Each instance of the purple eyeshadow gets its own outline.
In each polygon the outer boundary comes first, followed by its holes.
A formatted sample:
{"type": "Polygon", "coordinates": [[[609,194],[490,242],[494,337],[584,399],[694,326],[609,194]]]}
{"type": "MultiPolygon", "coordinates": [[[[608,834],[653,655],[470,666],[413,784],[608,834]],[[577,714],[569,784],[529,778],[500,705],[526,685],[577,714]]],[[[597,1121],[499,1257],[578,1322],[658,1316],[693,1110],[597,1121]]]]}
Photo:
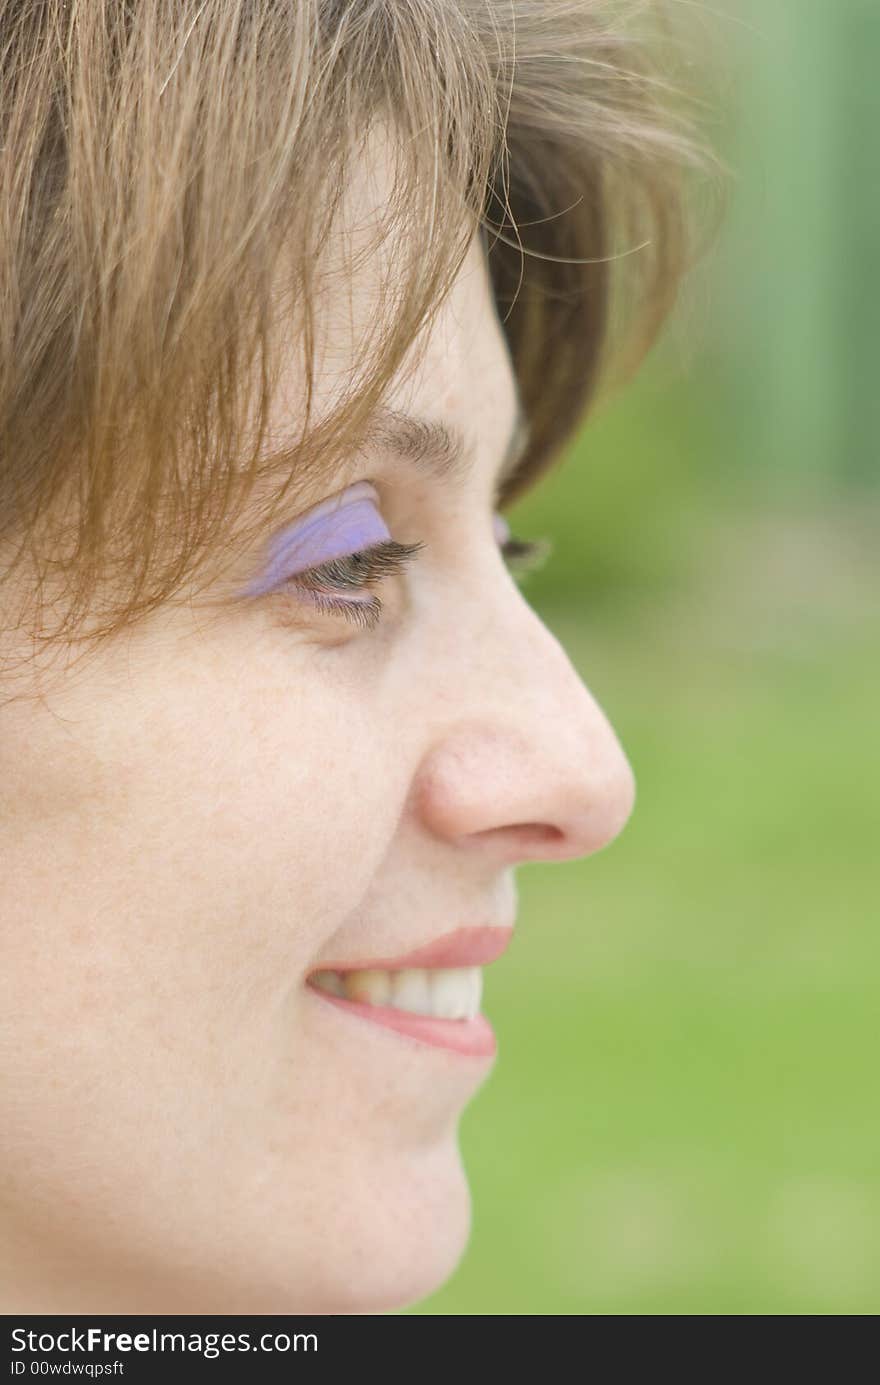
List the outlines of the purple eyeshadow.
{"type": "Polygon", "coordinates": [[[275,588],[284,581],[309,568],[352,553],[391,537],[390,533],[375,506],[378,494],[369,482],[358,482],[341,494],[319,504],[298,522],[278,534],[270,544],[267,566],[262,574],[245,588],[244,596],[259,596],[275,588]]]}

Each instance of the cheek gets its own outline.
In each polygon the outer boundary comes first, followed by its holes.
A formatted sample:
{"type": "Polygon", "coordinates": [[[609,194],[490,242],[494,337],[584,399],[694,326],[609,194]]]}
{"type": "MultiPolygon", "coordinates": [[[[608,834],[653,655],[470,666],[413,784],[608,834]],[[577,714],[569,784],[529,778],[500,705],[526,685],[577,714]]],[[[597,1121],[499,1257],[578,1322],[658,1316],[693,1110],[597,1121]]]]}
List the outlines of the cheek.
{"type": "Polygon", "coordinates": [[[241,1155],[241,1129],[257,1134],[267,1121],[266,1099],[289,1060],[302,976],[327,940],[357,910],[400,814],[370,711],[300,682],[296,697],[251,689],[240,676],[235,695],[225,686],[184,678],[140,689],[137,699],[102,705],[92,729],[81,715],[74,740],[51,720],[31,727],[29,768],[31,803],[21,803],[9,843],[3,925],[6,958],[0,1027],[5,1083],[0,1122],[7,1132],[4,1160],[27,1201],[40,1193],[49,1205],[138,1206],[148,1188],[161,1200],[209,1198],[211,1185],[231,1176],[241,1155]],[[228,1165],[217,1169],[216,1150],[229,1151],[228,1165]]]}

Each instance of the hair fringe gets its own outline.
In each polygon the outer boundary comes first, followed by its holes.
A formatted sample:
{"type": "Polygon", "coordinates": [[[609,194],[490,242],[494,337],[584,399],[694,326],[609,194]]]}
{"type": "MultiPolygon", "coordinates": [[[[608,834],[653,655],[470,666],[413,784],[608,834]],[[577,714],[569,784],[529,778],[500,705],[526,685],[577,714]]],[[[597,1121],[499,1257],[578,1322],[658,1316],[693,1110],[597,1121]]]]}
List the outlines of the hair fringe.
{"type": "Polygon", "coordinates": [[[36,648],[95,646],[208,578],[217,555],[251,545],[291,498],[306,494],[352,451],[389,382],[452,285],[476,224],[486,231],[491,277],[531,433],[529,451],[503,502],[514,500],[551,465],[600,394],[632,376],[673,308],[682,277],[704,250],[689,220],[687,177],[702,173],[723,196],[720,161],[695,135],[694,97],[665,75],[677,49],[666,6],[639,0],[267,0],[204,0],[194,8],[172,0],[33,0],[5,8],[0,27],[0,292],[5,309],[0,322],[0,638],[28,631],[36,648]],[[397,134],[391,195],[374,230],[335,272],[353,274],[390,244],[394,265],[336,408],[314,421],[315,361],[324,295],[334,280],[328,249],[344,220],[344,191],[371,134],[383,122],[397,134]],[[271,404],[290,349],[301,352],[305,402],[284,474],[265,448],[271,404]]]}

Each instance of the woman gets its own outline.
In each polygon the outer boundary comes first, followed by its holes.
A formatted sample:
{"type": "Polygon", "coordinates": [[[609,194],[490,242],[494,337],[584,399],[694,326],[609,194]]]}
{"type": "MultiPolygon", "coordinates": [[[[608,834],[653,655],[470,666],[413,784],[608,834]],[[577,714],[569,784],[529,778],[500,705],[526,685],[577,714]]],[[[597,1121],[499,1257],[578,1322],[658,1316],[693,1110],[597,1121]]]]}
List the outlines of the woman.
{"type": "Polygon", "coordinates": [[[479,1012],[480,971],[508,946],[516,912],[513,869],[523,861],[570,861],[609,844],[633,809],[633,775],[609,722],[521,593],[507,564],[523,554],[499,513],[550,464],[583,416],[610,352],[614,271],[641,310],[628,326],[631,364],[654,339],[687,262],[679,170],[697,155],[656,99],[659,89],[601,4],[395,1],[46,2],[3,9],[2,322],[0,845],[2,852],[2,1292],[4,1312],[359,1313],[398,1307],[431,1292],[453,1270],[468,1237],[469,1199],[457,1147],[457,1120],[494,1063],[493,1031],[479,1012]]]}

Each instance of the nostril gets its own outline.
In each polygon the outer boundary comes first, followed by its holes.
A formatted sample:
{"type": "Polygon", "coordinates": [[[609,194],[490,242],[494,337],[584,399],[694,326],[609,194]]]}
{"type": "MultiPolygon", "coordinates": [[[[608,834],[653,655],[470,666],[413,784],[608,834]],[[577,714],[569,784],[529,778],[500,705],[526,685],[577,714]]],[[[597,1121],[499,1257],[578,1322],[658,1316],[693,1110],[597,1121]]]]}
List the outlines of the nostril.
{"type": "Polygon", "coordinates": [[[550,860],[556,855],[564,856],[569,854],[565,845],[566,833],[550,824],[537,823],[513,824],[492,828],[473,834],[473,840],[494,840],[503,845],[512,860],[524,860],[532,857],[550,860]]]}
{"type": "Polygon", "coordinates": [[[539,846],[543,847],[563,840],[565,834],[559,829],[551,825],[539,823],[527,823],[518,825],[509,829],[523,845],[539,846]]]}

